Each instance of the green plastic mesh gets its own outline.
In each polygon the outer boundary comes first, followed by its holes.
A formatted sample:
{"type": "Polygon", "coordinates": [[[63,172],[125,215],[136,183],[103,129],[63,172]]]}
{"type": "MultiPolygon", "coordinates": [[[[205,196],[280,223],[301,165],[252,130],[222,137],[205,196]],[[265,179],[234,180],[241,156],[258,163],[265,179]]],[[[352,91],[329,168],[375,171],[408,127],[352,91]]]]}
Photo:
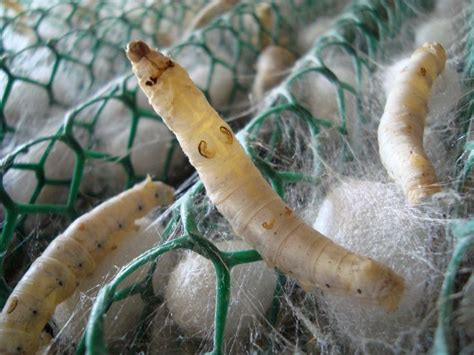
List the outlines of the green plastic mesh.
{"type": "Polygon", "coordinates": [[[461,151],[459,160],[458,171],[459,176],[457,190],[466,194],[465,202],[459,206],[455,212],[455,219],[451,224],[448,231],[454,238],[455,242],[451,260],[446,271],[439,299],[438,326],[436,330],[434,345],[433,349],[435,353],[450,353],[454,352],[467,353],[473,349],[467,350],[469,344],[463,344],[462,335],[457,332],[454,326],[456,299],[453,295],[462,290],[463,285],[472,273],[472,261],[469,265],[469,259],[474,251],[474,220],[472,219],[473,207],[472,193],[474,157],[474,84],[472,79],[474,75],[474,35],[473,31],[474,19],[474,13],[471,7],[465,52],[464,86],[466,94],[460,104],[459,123],[458,121],[461,151]],[[464,350],[462,345],[467,346],[464,350]],[[463,268],[468,270],[463,272],[463,268]]]}
{"type": "MultiPolygon", "coordinates": [[[[321,128],[333,128],[340,133],[337,141],[340,162],[350,161],[352,154],[345,143],[347,100],[356,100],[359,120],[365,120],[361,92],[365,71],[372,71],[377,60],[384,57],[387,42],[396,35],[405,19],[416,14],[411,10],[426,4],[408,4],[403,1],[358,1],[345,10],[329,31],[315,43],[311,51],[277,90],[260,113],[241,129],[239,138],[250,156],[277,193],[285,199],[292,198],[290,188],[296,184],[318,182],[324,172],[322,163],[326,148],[321,142],[321,128]],[[340,120],[336,123],[323,116],[314,118],[295,93],[299,84],[312,75],[323,75],[336,86],[340,120]],[[342,81],[329,69],[326,53],[336,53],[348,59],[356,74],[356,86],[342,81]],[[298,160],[298,148],[293,141],[299,141],[313,152],[310,163],[298,160]],[[288,132],[288,121],[300,129],[288,132]],[[302,130],[308,133],[305,137],[298,136],[302,130]]],[[[90,172],[103,164],[121,169],[127,178],[116,190],[123,190],[144,177],[136,173],[130,154],[115,155],[101,149],[98,135],[102,122],[106,122],[108,108],[118,106],[127,112],[128,140],[125,147],[128,152],[133,148],[135,133],[141,121],[159,121],[150,109],[142,104],[134,77],[127,74],[114,80],[96,95],[75,105],[51,134],[36,138],[7,155],[1,162],[0,200],[4,208],[4,219],[0,246],[3,304],[10,291],[9,283],[14,283],[36,255],[28,247],[33,240],[42,242],[40,249],[70,220],[92,205],[118,191],[104,189],[83,192],[81,184],[90,172]],[[28,172],[34,182],[34,188],[24,200],[13,200],[5,183],[7,174],[28,172]],[[58,178],[45,174],[48,158],[59,145],[70,157],[70,175],[58,178]],[[60,218],[60,224],[49,223],[46,229],[31,231],[28,218],[46,213],[60,218]],[[47,188],[64,189],[66,198],[52,203],[41,203],[41,192],[47,188]],[[27,152],[38,151],[42,153],[28,160],[27,152]],[[21,268],[18,264],[18,259],[24,261],[21,268]]],[[[175,249],[189,249],[211,260],[216,271],[217,289],[215,321],[212,353],[222,353],[230,290],[230,269],[235,266],[260,260],[259,254],[251,250],[231,253],[219,251],[207,236],[218,226],[210,224],[206,217],[209,206],[202,184],[197,181],[166,214],[167,224],[162,236],[163,243],[145,253],[119,272],[113,280],[102,288],[95,302],[86,331],[77,353],[103,353],[107,351],[104,333],[103,317],[112,303],[139,292],[146,304],[142,319],[146,318],[160,301],[155,295],[151,281],[156,262],[161,255],[175,249]],[[142,268],[149,268],[147,275],[139,282],[121,289],[120,284],[131,274],[142,268]]],[[[213,104],[212,85],[226,71],[231,78],[232,89],[218,110],[226,117],[240,113],[249,107],[245,97],[252,82],[243,79],[253,74],[252,64],[261,50],[262,33],[270,35],[273,41],[291,47],[294,30],[310,22],[319,11],[327,6],[324,1],[271,1],[275,21],[271,29],[266,28],[255,15],[255,5],[251,3],[237,6],[230,12],[168,49],[169,54],[191,71],[195,62],[206,63],[206,79],[201,88],[213,104]],[[251,15],[256,26],[243,26],[243,19],[251,15]],[[290,33],[290,38],[282,42],[281,33],[290,33]],[[231,111],[238,105],[239,111],[231,111]]],[[[459,222],[454,222],[449,232],[459,240],[447,273],[440,302],[440,318],[435,347],[440,351],[447,350],[454,332],[451,320],[452,304],[442,298],[451,295],[461,261],[473,240],[473,226],[468,217],[471,211],[464,205],[459,208],[459,222]]],[[[107,16],[110,3],[106,2],[92,11],[84,5],[84,16],[79,3],[68,4],[74,10],[65,22],[64,15],[54,19],[63,23],[74,32],[79,24],[107,27],[108,20],[116,26],[141,30],[143,22],[122,22],[123,16],[107,16]]],[[[458,141],[465,146],[459,168],[459,190],[469,188],[474,160],[473,141],[458,141]]],[[[105,47],[123,62],[122,74],[128,69],[121,51],[128,40],[135,37],[131,30],[127,35],[111,44],[101,36],[88,41],[105,47]]],[[[177,144],[171,139],[162,168],[156,174],[159,179],[172,182],[180,181],[172,167],[177,144]]],[[[468,131],[472,115],[472,90],[461,119],[464,132],[468,131]]],[[[18,129],[2,115],[3,139],[18,129]]],[[[274,305],[267,315],[269,322],[274,323],[279,310],[277,286],[274,305]]],[[[74,63],[83,62],[82,53],[55,52],[59,59],[80,57],[74,63]]],[[[156,7],[157,24],[175,12],[166,12],[164,5],[156,7]]],[[[146,342],[146,323],[142,321],[136,344],[146,342]]],[[[47,49],[60,43],[35,36],[36,40],[47,49]]],[[[180,21],[164,21],[181,35],[183,16],[180,21]]],[[[159,46],[159,39],[142,31],[139,37],[159,46]]],[[[466,61],[466,78],[471,77],[473,58],[471,54],[466,61]]],[[[101,78],[91,74],[97,89],[112,76],[101,78]]],[[[269,340],[263,347],[278,353],[278,345],[269,340]]],[[[2,113],[8,99],[8,90],[3,90],[2,113]]],[[[43,86],[51,99],[54,95],[49,84],[43,86]]],[[[93,74],[93,60],[83,66],[93,74]]],[[[9,80],[23,80],[21,76],[7,75],[9,80]]],[[[6,22],[17,21],[22,27],[19,14],[6,22]]],[[[2,68],[8,68],[8,60],[2,60],[2,68]]],[[[225,231],[227,227],[223,221],[218,227],[225,231]]],[[[286,279],[281,275],[279,281],[281,287],[286,279]]],[[[165,3],[180,8],[175,1],[165,3]]],[[[181,13],[196,10],[185,7],[181,13]]],[[[465,51],[470,54],[471,39],[465,51]]],[[[104,187],[111,177],[104,176],[104,187]]],[[[39,27],[30,25],[35,34],[39,27]]],[[[1,45],[2,53],[10,53],[1,45]]]]}
{"type": "MultiPolygon", "coordinates": [[[[100,201],[132,185],[149,173],[166,182],[179,183],[179,174],[186,173],[186,169],[172,169],[177,150],[175,141],[169,136],[163,143],[163,162],[152,171],[140,172],[132,160],[131,153],[138,143],[134,140],[138,129],[152,125],[154,130],[164,127],[139,91],[134,76],[128,73],[113,80],[91,97],[73,106],[46,130],[36,134],[25,144],[18,146],[1,160],[1,175],[0,198],[3,208],[2,236],[0,246],[0,274],[2,278],[2,303],[11,289],[8,285],[18,279],[30,263],[66,223],[100,201]],[[112,153],[107,147],[107,139],[123,131],[127,134],[112,153]],[[93,190],[87,189],[88,179],[94,179],[96,185],[93,190]],[[25,186],[19,193],[15,192],[14,185],[25,186]],[[103,171],[111,173],[105,176],[92,175],[103,171]],[[59,162],[62,168],[60,172],[53,169],[59,162]]],[[[269,29],[256,14],[256,5],[252,2],[240,5],[208,26],[191,34],[170,49],[169,53],[186,66],[191,66],[197,62],[207,69],[201,89],[207,92],[216,79],[215,68],[221,66],[230,73],[231,93],[225,104],[231,107],[240,99],[238,94],[249,91],[251,81],[240,82],[238,78],[254,74],[253,64],[262,48],[262,37],[278,42],[282,31],[294,34],[297,28],[309,22],[326,3],[310,1],[292,1],[280,3],[270,1],[273,23],[269,29]],[[212,45],[218,36],[221,48],[212,45]],[[193,60],[189,63],[184,62],[190,55],[193,60]],[[284,13],[296,15],[293,19],[284,13]]],[[[118,16],[119,7],[112,12],[109,1],[96,8],[97,14],[85,17],[89,22],[86,28],[97,26],[97,33],[104,33],[93,42],[104,46],[104,39],[126,33],[115,41],[115,56],[124,59],[123,49],[129,40],[135,38],[147,38],[156,44],[156,40],[141,33],[133,33],[132,28],[142,28],[143,17],[154,13],[138,5],[118,16]],[[128,13],[138,13],[137,18],[126,22],[128,13]]],[[[168,1],[165,5],[156,4],[156,17],[150,26],[163,23],[163,32],[168,33],[174,25],[178,37],[183,31],[183,17],[200,7],[194,2],[192,8],[185,2],[168,1]]],[[[65,6],[74,10],[80,7],[79,2],[54,4],[50,10],[30,9],[24,13],[41,13],[40,20],[33,18],[31,26],[35,34],[39,23],[46,22],[46,14],[56,18],[55,8],[65,6]]],[[[37,45],[29,46],[25,50],[55,46],[59,41],[55,38],[46,40],[36,35],[37,45]]],[[[8,58],[15,58],[25,51],[4,50],[3,68],[11,72],[8,58]]],[[[29,17],[21,13],[4,22],[3,33],[16,21],[28,23],[29,17]]],[[[62,54],[56,49],[56,56],[52,63],[46,62],[53,67],[73,55],[62,54]]],[[[70,12],[81,20],[65,20],[66,25],[82,23],[82,10],[70,12]]],[[[3,90],[2,108],[8,107],[11,90],[3,90]]],[[[22,81],[18,77],[7,74],[7,87],[11,87],[13,81],[22,81]]],[[[30,81],[51,93],[51,85],[42,85],[30,77],[30,81]]],[[[71,49],[77,49],[76,36],[72,35],[71,49]]],[[[15,138],[21,135],[18,128],[11,136],[15,138]]],[[[83,33],[75,28],[70,33],[83,33]]],[[[85,51],[75,51],[81,57],[85,51]]],[[[55,81],[53,74],[48,83],[55,81]]],[[[79,63],[80,57],[73,60],[79,63]]]]}

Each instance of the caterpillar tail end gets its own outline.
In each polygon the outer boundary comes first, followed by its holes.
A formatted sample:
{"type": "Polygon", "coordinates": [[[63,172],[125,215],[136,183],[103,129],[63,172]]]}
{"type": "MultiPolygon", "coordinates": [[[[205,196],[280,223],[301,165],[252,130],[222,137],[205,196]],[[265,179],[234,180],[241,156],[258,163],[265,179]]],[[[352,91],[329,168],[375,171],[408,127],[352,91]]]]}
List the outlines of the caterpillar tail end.
{"type": "Polygon", "coordinates": [[[392,281],[391,292],[382,299],[380,301],[380,305],[389,313],[395,312],[398,308],[405,290],[405,285],[403,279],[397,275],[392,281]]]}
{"type": "Polygon", "coordinates": [[[386,274],[383,283],[383,290],[380,294],[378,301],[379,305],[384,308],[387,313],[395,312],[398,308],[405,291],[405,283],[403,278],[391,270],[387,268],[385,271],[386,274]]]}
{"type": "Polygon", "coordinates": [[[421,204],[425,202],[433,195],[442,191],[441,185],[435,183],[434,184],[421,186],[422,187],[417,187],[412,189],[407,192],[407,196],[408,204],[413,207],[421,204]]]}

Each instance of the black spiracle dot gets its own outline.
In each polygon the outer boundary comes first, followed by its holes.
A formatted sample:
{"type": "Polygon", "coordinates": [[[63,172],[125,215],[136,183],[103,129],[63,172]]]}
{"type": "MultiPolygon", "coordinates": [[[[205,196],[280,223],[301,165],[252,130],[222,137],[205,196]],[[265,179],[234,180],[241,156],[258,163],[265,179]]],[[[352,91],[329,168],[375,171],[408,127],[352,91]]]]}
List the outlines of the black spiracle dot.
{"type": "Polygon", "coordinates": [[[59,286],[63,287],[62,286],[64,285],[62,281],[60,279],[58,282],[59,286]]]}
{"type": "Polygon", "coordinates": [[[51,337],[54,337],[54,330],[51,324],[50,323],[46,323],[46,324],[43,329],[47,334],[51,335],[51,337]]]}
{"type": "Polygon", "coordinates": [[[81,264],[80,262],[78,265],[79,268],[82,268],[83,266],[82,262],[81,264]]]}
{"type": "Polygon", "coordinates": [[[102,248],[102,244],[101,243],[97,243],[97,248],[100,248],[98,249],[102,248]]]}
{"type": "Polygon", "coordinates": [[[122,223],[118,223],[118,228],[120,229],[124,228],[123,227],[122,223]]]}
{"type": "Polygon", "coordinates": [[[17,352],[22,352],[22,347],[21,346],[17,346],[16,349],[17,352]]]}
{"type": "Polygon", "coordinates": [[[155,198],[158,199],[159,197],[159,193],[157,192],[155,192],[155,198]]]}
{"type": "Polygon", "coordinates": [[[330,288],[330,285],[329,284],[325,284],[326,287],[329,288],[330,288]]]}
{"type": "Polygon", "coordinates": [[[358,294],[362,294],[362,290],[361,289],[357,289],[358,294]]]}
{"type": "Polygon", "coordinates": [[[35,309],[33,310],[32,311],[33,315],[37,315],[38,313],[39,312],[35,309]]]}
{"type": "Polygon", "coordinates": [[[141,211],[143,210],[143,206],[142,205],[138,205],[138,210],[141,211]]]}

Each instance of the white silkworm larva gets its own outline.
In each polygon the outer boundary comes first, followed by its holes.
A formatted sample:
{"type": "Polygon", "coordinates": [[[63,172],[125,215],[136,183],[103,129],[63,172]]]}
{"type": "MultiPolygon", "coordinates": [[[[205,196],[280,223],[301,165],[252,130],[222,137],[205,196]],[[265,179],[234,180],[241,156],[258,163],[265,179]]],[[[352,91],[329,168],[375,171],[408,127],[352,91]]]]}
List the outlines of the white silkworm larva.
{"type": "Polygon", "coordinates": [[[305,26],[301,29],[298,32],[296,45],[299,53],[305,53],[311,49],[314,43],[314,41],[326,31],[334,20],[333,18],[329,17],[319,17],[315,21],[308,26],[305,26]]]}
{"type": "Polygon", "coordinates": [[[253,93],[257,101],[261,101],[266,93],[281,82],[287,73],[287,71],[294,63],[296,59],[295,55],[291,52],[284,48],[279,46],[271,45],[264,49],[260,55],[257,62],[257,71],[253,88],[253,93]]]}
{"type": "MultiPolygon", "coordinates": [[[[140,230],[127,235],[118,247],[103,258],[92,275],[85,277],[72,296],[63,302],[57,307],[53,316],[54,325],[60,328],[55,340],[61,352],[69,348],[73,348],[73,344],[77,344],[87,323],[92,305],[101,287],[110,281],[117,273],[123,267],[133,259],[159,243],[161,231],[158,226],[152,225],[152,221],[145,217],[137,221],[140,230]]],[[[107,343],[113,347],[118,339],[123,339],[136,329],[144,303],[139,293],[113,304],[107,311],[105,318],[105,330],[107,343]]],[[[177,261],[176,254],[171,252],[163,255],[159,258],[153,280],[155,294],[164,295],[167,281],[170,273],[177,261]]],[[[122,289],[144,278],[149,268],[144,268],[127,277],[121,285],[122,289]]]]}
{"type": "Polygon", "coordinates": [[[393,87],[388,95],[384,113],[381,119],[378,130],[379,153],[382,162],[388,173],[403,190],[410,204],[417,205],[426,198],[441,190],[435,171],[424,150],[423,143],[423,136],[425,121],[428,109],[427,105],[433,83],[439,74],[443,71],[446,60],[446,54],[441,44],[434,43],[426,43],[415,51],[406,65],[396,77],[393,87]]]}
{"type": "Polygon", "coordinates": [[[182,67],[160,53],[150,49],[142,40],[129,43],[127,53],[140,84],[155,110],[175,134],[184,151],[199,174],[210,199],[231,225],[237,236],[241,237],[260,253],[268,265],[275,266],[295,278],[307,289],[317,286],[328,291],[352,295],[382,306],[389,312],[396,309],[404,290],[404,281],[389,268],[369,258],[357,255],[341,247],[310,227],[287,206],[270,187],[238,142],[230,128],[209,104],[202,93],[198,90],[182,67]]]}
{"type": "Polygon", "coordinates": [[[71,295],[84,277],[92,273],[105,255],[116,248],[121,239],[138,228],[133,221],[142,217],[156,206],[170,203],[173,199],[173,189],[165,184],[147,180],[109,200],[79,218],[70,225],[63,234],[57,237],[31,266],[12,292],[7,301],[0,316],[0,353],[20,353],[31,354],[39,347],[41,333],[54,312],[56,306],[71,295]]]}
{"type": "Polygon", "coordinates": [[[237,4],[240,0],[214,0],[201,9],[196,15],[186,30],[186,35],[198,29],[203,27],[210,22],[215,18],[220,15],[230,10],[233,6],[237,4]]]}

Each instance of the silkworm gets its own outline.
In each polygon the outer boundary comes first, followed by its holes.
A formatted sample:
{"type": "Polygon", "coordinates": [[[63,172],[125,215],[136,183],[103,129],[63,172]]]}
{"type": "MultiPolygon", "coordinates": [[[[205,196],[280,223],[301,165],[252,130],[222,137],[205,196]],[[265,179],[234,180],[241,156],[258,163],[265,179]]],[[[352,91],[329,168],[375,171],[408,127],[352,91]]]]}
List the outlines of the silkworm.
{"type": "Polygon", "coordinates": [[[443,71],[446,60],[446,55],[442,46],[438,42],[426,43],[415,51],[406,65],[396,77],[392,89],[388,95],[384,112],[379,125],[378,132],[379,152],[381,160],[391,178],[403,189],[408,201],[412,205],[416,205],[433,194],[441,190],[435,171],[424,150],[423,143],[423,136],[425,121],[427,113],[427,105],[433,83],[439,74],[443,71]]]}
{"type": "Polygon", "coordinates": [[[312,23],[308,26],[306,26],[299,30],[298,32],[296,45],[299,53],[305,53],[309,51],[312,47],[316,39],[324,33],[329,27],[334,20],[334,18],[328,17],[319,17],[312,23]]]}
{"type": "Polygon", "coordinates": [[[200,10],[187,28],[186,33],[188,34],[198,29],[203,27],[210,22],[215,18],[220,15],[230,10],[233,6],[237,4],[240,0],[214,0],[208,4],[200,10]]]}
{"type": "Polygon", "coordinates": [[[369,258],[355,254],[341,247],[310,227],[287,206],[270,187],[236,139],[223,141],[222,126],[232,133],[231,129],[210,105],[182,67],[141,41],[135,41],[128,44],[127,53],[140,85],[155,110],[175,134],[183,150],[198,172],[210,199],[229,222],[236,234],[257,250],[269,266],[274,266],[298,280],[305,289],[319,287],[331,292],[344,293],[382,306],[389,312],[397,308],[404,289],[404,280],[387,267],[369,258]],[[214,154],[211,158],[202,155],[198,147],[201,141],[206,141],[206,149],[214,154]],[[151,77],[159,78],[155,84],[147,87],[146,82],[151,77]]]}
{"type": "Polygon", "coordinates": [[[266,93],[281,82],[287,73],[287,71],[294,63],[296,59],[294,54],[283,47],[271,45],[264,49],[257,60],[257,71],[254,84],[252,91],[257,101],[261,101],[266,93]]]}
{"type": "Polygon", "coordinates": [[[32,353],[39,347],[41,333],[57,306],[71,295],[84,277],[91,274],[103,257],[116,248],[121,239],[138,228],[133,221],[145,215],[156,206],[170,203],[173,198],[173,189],[165,184],[147,178],[145,181],[109,200],[79,218],[69,226],[63,234],[57,237],[31,266],[12,292],[7,301],[0,316],[0,353],[32,353]]]}
{"type": "MultiPolygon", "coordinates": [[[[105,256],[92,274],[85,276],[80,285],[75,291],[73,295],[60,304],[56,309],[53,316],[53,321],[59,330],[53,346],[57,346],[59,351],[64,352],[71,348],[73,344],[77,344],[83,332],[88,320],[92,304],[96,297],[100,287],[110,281],[120,269],[133,259],[159,243],[161,231],[157,226],[153,225],[151,220],[145,217],[137,221],[139,231],[129,233],[117,249],[105,256]]],[[[112,346],[120,339],[126,339],[126,335],[134,331],[138,324],[144,303],[139,293],[118,302],[114,302],[105,315],[105,331],[107,343],[112,346]]],[[[166,253],[159,258],[153,278],[154,293],[163,297],[170,272],[176,264],[176,253],[166,253]]],[[[147,268],[127,277],[120,287],[127,287],[134,283],[138,282],[146,276],[147,268]]]]}

